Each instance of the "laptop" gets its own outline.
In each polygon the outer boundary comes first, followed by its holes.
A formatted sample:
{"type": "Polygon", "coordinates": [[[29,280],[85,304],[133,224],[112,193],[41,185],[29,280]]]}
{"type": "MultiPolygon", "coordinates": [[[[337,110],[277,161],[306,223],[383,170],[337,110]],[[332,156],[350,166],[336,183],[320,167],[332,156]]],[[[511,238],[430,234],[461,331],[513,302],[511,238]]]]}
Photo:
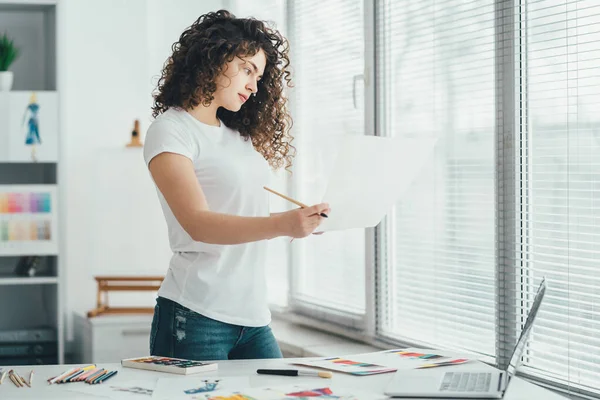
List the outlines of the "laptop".
{"type": "Polygon", "coordinates": [[[394,376],[386,388],[385,395],[392,397],[406,397],[417,398],[421,397],[434,398],[503,398],[511,379],[520,365],[522,356],[532,329],[533,324],[546,290],[545,277],[540,284],[520,336],[513,351],[509,364],[505,370],[492,370],[484,365],[467,370],[459,370],[451,368],[441,368],[405,371],[398,371],[394,376]]]}

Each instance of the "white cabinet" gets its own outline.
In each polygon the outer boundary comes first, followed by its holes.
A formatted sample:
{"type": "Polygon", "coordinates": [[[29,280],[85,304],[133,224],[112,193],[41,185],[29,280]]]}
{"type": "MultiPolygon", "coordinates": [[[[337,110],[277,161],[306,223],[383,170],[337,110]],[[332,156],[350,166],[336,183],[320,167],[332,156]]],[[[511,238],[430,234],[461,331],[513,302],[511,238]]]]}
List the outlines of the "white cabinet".
{"type": "Polygon", "coordinates": [[[79,314],[74,314],[74,336],[75,363],[100,363],[113,362],[128,358],[145,356],[149,355],[149,343],[152,315],[110,315],[88,318],[79,314]]]}

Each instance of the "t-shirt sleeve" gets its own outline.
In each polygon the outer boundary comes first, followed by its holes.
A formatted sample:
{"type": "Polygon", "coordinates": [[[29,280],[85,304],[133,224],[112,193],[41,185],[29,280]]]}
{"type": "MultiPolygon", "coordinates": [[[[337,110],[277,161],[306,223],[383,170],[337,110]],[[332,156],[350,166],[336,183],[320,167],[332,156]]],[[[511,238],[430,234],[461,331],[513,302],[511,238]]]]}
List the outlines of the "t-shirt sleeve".
{"type": "Polygon", "coordinates": [[[154,121],[148,129],[144,143],[144,157],[146,165],[156,156],[164,152],[168,152],[182,155],[193,161],[195,152],[194,145],[189,133],[169,121],[154,121]]]}

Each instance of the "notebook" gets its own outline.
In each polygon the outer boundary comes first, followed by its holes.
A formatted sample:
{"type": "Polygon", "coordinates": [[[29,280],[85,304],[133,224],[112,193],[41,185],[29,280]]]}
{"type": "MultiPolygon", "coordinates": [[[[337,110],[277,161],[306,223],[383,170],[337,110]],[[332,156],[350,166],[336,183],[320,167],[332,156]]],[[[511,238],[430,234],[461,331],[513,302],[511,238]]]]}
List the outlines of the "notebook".
{"type": "Polygon", "coordinates": [[[154,371],[172,373],[186,375],[202,372],[216,370],[218,369],[218,364],[198,361],[175,358],[155,356],[146,357],[123,359],[120,364],[125,367],[149,370],[154,371]]]}

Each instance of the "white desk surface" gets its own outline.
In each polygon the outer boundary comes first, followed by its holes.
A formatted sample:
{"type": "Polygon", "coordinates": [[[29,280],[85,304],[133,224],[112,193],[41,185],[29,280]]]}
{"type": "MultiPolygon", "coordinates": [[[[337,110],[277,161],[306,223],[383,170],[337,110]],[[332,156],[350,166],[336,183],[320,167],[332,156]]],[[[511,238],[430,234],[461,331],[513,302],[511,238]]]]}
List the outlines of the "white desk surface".
{"type": "MultiPolygon", "coordinates": [[[[307,377],[293,377],[262,375],[255,374],[257,368],[278,368],[311,369],[307,367],[290,365],[295,359],[280,359],[278,360],[249,360],[219,361],[219,370],[191,375],[201,378],[205,376],[248,376],[252,387],[283,385],[306,383],[322,386],[333,385],[338,388],[354,388],[375,393],[383,394],[384,390],[394,373],[358,377],[342,373],[333,372],[334,376],[330,379],[307,377]]],[[[1,366],[2,369],[13,369],[27,380],[31,369],[35,369],[32,388],[17,388],[7,377],[0,387],[0,400],[25,399],[103,399],[101,397],[65,390],[71,385],[88,385],[82,382],[48,385],[46,380],[70,369],[73,365],[48,365],[46,366],[17,366],[13,367],[1,366]]],[[[564,400],[565,397],[528,382],[520,378],[514,378],[510,384],[504,400],[529,400],[533,399],[556,400],[564,400]]],[[[98,364],[98,366],[111,370],[119,370],[118,374],[109,380],[113,384],[135,380],[141,380],[182,377],[182,375],[155,372],[121,367],[120,363],[98,364]]],[[[465,369],[466,365],[448,367],[454,370],[465,369]]],[[[140,400],[151,399],[151,396],[136,395],[140,400]]]]}

